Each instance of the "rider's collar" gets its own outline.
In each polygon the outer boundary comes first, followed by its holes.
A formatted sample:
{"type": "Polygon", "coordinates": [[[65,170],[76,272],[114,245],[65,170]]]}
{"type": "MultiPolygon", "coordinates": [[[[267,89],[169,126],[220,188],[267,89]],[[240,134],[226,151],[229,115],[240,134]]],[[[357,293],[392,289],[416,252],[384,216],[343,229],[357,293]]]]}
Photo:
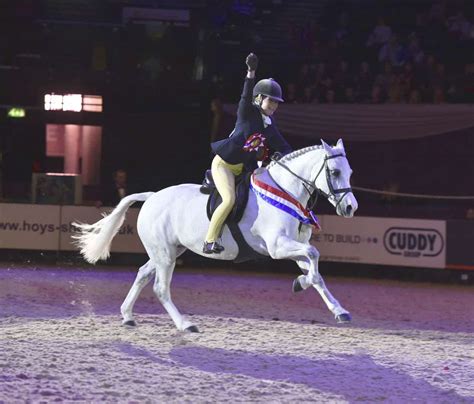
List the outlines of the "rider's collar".
{"type": "Polygon", "coordinates": [[[268,116],[262,113],[261,113],[263,121],[264,126],[265,128],[270,125],[272,124],[271,118],[268,116]]]}

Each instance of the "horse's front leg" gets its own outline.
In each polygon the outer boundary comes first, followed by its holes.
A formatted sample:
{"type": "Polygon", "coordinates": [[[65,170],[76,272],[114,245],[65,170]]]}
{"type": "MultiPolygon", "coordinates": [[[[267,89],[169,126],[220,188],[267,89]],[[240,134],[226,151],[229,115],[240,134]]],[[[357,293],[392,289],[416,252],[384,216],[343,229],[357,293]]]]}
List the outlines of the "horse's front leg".
{"type": "MultiPolygon", "coordinates": [[[[327,306],[329,310],[333,313],[335,317],[338,322],[347,322],[351,320],[351,317],[349,312],[341,306],[337,299],[334,297],[328,289],[321,274],[320,274],[318,269],[318,279],[315,283],[311,284],[318,292],[327,306]]],[[[295,280],[293,284],[293,291],[296,292],[302,291],[308,287],[305,281],[305,275],[302,275],[295,280]],[[303,287],[304,284],[307,287],[303,287]]],[[[308,272],[309,268],[307,261],[303,260],[296,260],[297,265],[301,268],[304,273],[308,272]]]]}
{"type": "Polygon", "coordinates": [[[293,291],[297,292],[312,286],[316,289],[329,309],[334,315],[338,322],[348,322],[351,318],[349,312],[342,307],[336,298],[334,298],[327,288],[323,279],[319,272],[318,266],[320,253],[313,245],[298,242],[286,236],[280,236],[276,241],[273,248],[269,249],[270,256],[276,259],[293,259],[307,273],[298,277],[293,284],[293,291]]]}
{"type": "Polygon", "coordinates": [[[350,322],[351,320],[351,316],[349,312],[341,306],[337,299],[335,299],[326,286],[324,280],[320,274],[318,282],[312,285],[318,292],[326,304],[328,308],[334,315],[337,322],[341,323],[350,322]]]}

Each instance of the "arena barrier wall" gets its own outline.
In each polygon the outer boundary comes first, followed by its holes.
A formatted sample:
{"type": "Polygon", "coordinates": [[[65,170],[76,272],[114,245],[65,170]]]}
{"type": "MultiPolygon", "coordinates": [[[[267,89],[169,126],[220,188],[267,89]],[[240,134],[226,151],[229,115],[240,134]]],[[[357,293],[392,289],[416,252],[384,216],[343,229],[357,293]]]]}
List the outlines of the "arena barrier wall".
{"type": "MultiPolygon", "coordinates": [[[[466,225],[458,224],[450,226],[447,221],[372,217],[356,217],[349,219],[328,215],[320,215],[322,230],[319,234],[313,235],[312,241],[321,253],[321,260],[326,261],[432,268],[474,269],[474,258],[471,246],[474,240],[474,224],[467,221],[470,231],[466,231],[466,225]],[[449,246],[450,239],[457,244],[453,247],[449,246]],[[447,228],[452,229],[448,238],[447,228]],[[463,234],[456,234],[458,228],[463,234]],[[456,254],[462,249],[463,255],[456,254]]],[[[0,249],[14,249],[56,251],[71,251],[75,250],[71,237],[75,230],[72,221],[92,223],[100,219],[103,212],[108,212],[112,208],[100,208],[84,206],[34,205],[30,204],[0,204],[0,249]]],[[[124,224],[112,244],[111,252],[136,253],[145,253],[136,231],[136,223],[139,209],[131,208],[128,212],[124,224]]]]}

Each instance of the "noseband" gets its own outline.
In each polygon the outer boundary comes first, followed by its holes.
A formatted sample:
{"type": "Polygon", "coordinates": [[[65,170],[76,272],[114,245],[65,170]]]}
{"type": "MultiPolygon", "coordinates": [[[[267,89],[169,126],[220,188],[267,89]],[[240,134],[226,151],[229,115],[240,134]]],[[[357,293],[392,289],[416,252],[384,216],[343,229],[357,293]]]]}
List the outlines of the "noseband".
{"type": "Polygon", "coordinates": [[[319,195],[321,194],[329,200],[333,199],[336,204],[336,212],[341,202],[348,193],[352,192],[352,187],[335,189],[331,181],[330,172],[328,165],[328,160],[339,157],[347,157],[341,153],[333,155],[326,155],[320,169],[319,170],[313,181],[308,181],[292,171],[290,168],[278,160],[272,158],[273,161],[285,169],[302,182],[305,189],[310,196],[308,203],[308,209],[313,210],[318,200],[319,195]],[[316,180],[325,168],[327,184],[329,189],[329,194],[316,187],[316,180]],[[337,194],[343,194],[338,200],[337,194]]]}

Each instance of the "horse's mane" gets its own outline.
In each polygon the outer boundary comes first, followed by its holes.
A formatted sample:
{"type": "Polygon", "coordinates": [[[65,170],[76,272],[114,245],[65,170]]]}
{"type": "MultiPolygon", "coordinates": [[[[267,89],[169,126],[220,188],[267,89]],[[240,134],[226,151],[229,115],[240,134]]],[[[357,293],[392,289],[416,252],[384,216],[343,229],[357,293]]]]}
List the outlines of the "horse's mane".
{"type": "MultiPolygon", "coordinates": [[[[312,146],[311,146],[296,150],[282,157],[279,161],[282,162],[287,162],[308,152],[318,149],[322,149],[322,145],[314,145],[312,146]]],[[[274,160],[268,164],[266,168],[268,169],[277,164],[274,160]]]]}

